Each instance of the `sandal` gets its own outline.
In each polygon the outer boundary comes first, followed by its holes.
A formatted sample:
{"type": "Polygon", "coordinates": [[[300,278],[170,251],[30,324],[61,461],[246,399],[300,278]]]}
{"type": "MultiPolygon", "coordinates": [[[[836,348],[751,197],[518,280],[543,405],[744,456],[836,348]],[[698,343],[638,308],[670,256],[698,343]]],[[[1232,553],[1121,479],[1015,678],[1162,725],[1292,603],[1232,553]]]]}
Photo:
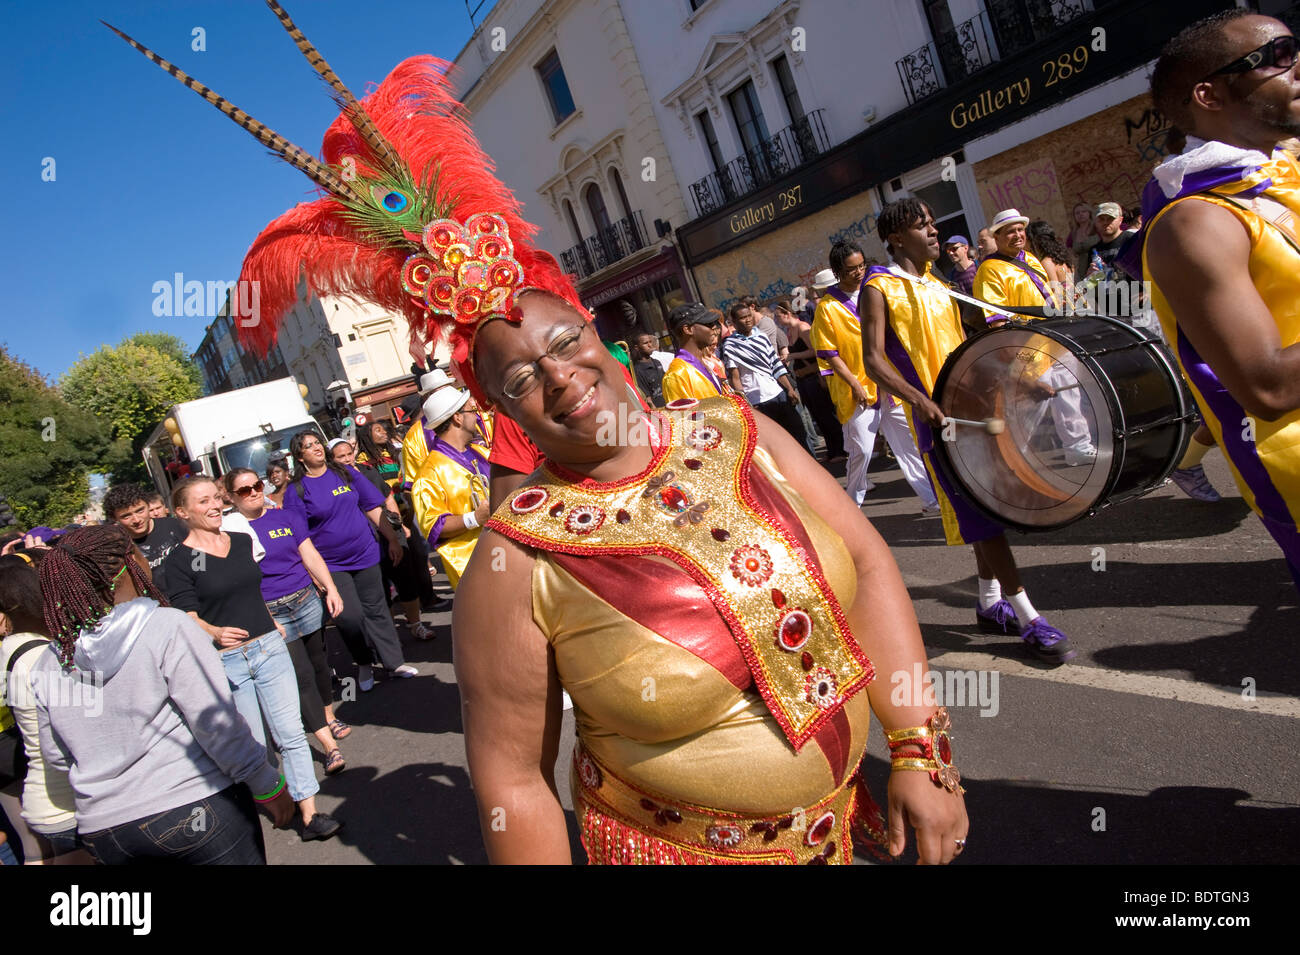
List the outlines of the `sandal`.
{"type": "Polygon", "coordinates": [[[335,719],[327,725],[332,735],[335,740],[341,740],[347,737],[352,731],[350,726],[339,719],[335,719]]]}
{"type": "Polygon", "coordinates": [[[334,775],[342,771],[346,768],[346,763],[339,749],[333,749],[327,752],[324,771],[326,775],[334,775]]]}

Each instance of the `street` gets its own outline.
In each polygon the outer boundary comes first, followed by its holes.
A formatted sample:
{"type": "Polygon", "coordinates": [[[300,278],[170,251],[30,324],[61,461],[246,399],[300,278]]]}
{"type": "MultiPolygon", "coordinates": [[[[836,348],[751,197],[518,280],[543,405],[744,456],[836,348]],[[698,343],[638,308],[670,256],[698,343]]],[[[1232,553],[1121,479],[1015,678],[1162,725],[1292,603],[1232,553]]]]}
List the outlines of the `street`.
{"type": "MultiPolygon", "coordinates": [[[[938,517],[923,518],[901,475],[878,457],[864,512],[890,545],[913,599],[931,664],[937,671],[980,671],[953,682],[964,694],[950,699],[956,764],[963,774],[972,826],[961,864],[1090,863],[1243,864],[1292,861],[1300,841],[1300,774],[1295,761],[1300,702],[1296,593],[1276,546],[1237,494],[1220,453],[1210,453],[1205,470],[1224,498],[1218,505],[1190,501],[1170,484],[1143,499],[1118,505],[1059,532],[1010,538],[1034,603],[1081,651],[1072,663],[1053,669],[1024,653],[1017,638],[982,635],[974,626],[975,565],[969,548],[944,547],[938,517]]],[[[280,864],[482,863],[486,861],[466,767],[447,613],[425,616],[440,632],[433,643],[404,642],[419,679],[383,682],[338,712],[355,730],[342,746],[349,768],[323,782],[317,805],[346,824],[339,836],[325,843],[307,843],[264,822],[270,863],[280,864]]],[[[874,727],[866,765],[873,792],[883,807],[887,760],[879,727],[874,727]]],[[[557,779],[566,811],[573,717],[567,712],[557,779]]],[[[571,811],[568,815],[575,861],[583,860],[571,811]]],[[[352,672],[335,640],[339,673],[352,672]]]]}

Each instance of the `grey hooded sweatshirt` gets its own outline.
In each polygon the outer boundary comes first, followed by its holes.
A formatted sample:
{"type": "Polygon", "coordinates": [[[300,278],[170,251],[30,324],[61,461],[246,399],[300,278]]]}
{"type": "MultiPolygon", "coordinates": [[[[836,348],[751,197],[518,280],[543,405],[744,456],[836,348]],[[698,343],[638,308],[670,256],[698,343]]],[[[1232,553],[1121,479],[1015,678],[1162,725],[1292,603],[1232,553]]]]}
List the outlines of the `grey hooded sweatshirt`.
{"type": "Polygon", "coordinates": [[[234,704],[226,674],[207,634],[185,613],[142,596],[117,606],[93,629],[83,631],[76,640],[73,667],[63,671],[52,648],[43,649],[31,672],[31,687],[36,703],[42,753],[48,763],[68,771],[75,798],[78,831],[92,833],[202,800],[238,782],[246,782],[254,794],[270,793],[281,779],[234,704]]]}

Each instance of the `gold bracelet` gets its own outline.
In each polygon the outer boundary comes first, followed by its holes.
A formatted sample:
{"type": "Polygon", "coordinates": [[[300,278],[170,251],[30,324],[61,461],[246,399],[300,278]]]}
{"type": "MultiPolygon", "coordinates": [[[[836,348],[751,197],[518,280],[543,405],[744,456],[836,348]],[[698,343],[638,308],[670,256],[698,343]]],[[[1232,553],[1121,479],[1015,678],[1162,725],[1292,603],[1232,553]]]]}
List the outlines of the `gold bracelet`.
{"type": "Polygon", "coordinates": [[[938,766],[933,759],[899,757],[891,760],[891,770],[905,770],[922,771],[930,773],[938,773],[938,766]]]}

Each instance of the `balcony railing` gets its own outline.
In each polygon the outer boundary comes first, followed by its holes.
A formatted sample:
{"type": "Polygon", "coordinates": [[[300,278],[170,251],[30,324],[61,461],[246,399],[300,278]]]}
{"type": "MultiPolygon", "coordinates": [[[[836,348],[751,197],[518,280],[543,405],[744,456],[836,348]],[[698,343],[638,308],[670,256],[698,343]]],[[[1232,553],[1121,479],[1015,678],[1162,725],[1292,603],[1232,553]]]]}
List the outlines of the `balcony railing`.
{"type": "Polygon", "coordinates": [[[727,164],[721,169],[692,184],[690,190],[697,216],[707,215],[758,190],[807,163],[830,148],[822,117],[821,109],[811,112],[727,164]]]}
{"type": "Polygon", "coordinates": [[[960,83],[999,60],[1015,55],[1037,42],[1051,35],[1089,11],[1082,0],[986,0],[986,10],[948,31],[942,32],[931,42],[896,61],[896,67],[909,104],[915,104],[947,87],[960,83]]]}
{"type": "Polygon", "coordinates": [[[598,230],[595,235],[586,237],[581,242],[560,254],[561,264],[565,271],[576,275],[582,279],[649,246],[641,211],[637,210],[632,215],[616,221],[609,226],[598,230]]]}

